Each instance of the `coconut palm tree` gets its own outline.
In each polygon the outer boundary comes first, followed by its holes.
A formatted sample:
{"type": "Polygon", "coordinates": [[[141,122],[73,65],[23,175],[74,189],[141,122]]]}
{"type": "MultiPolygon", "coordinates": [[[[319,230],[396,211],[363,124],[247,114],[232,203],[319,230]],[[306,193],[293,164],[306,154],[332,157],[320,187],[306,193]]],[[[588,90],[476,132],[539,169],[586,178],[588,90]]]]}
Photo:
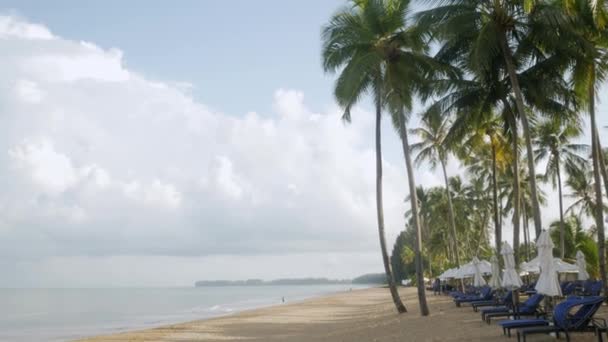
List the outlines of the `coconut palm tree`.
{"type": "Polygon", "coordinates": [[[468,134],[458,155],[467,167],[468,173],[473,175],[478,179],[491,183],[492,200],[493,204],[492,210],[493,212],[495,244],[497,253],[500,251],[502,240],[502,224],[501,220],[502,212],[501,208],[503,204],[499,202],[498,175],[503,175],[511,160],[511,155],[507,140],[502,133],[503,129],[502,125],[502,121],[497,115],[490,115],[487,119],[480,122],[468,134]]]}
{"type": "Polygon", "coordinates": [[[535,154],[536,163],[545,159],[547,163],[544,179],[547,181],[551,179],[554,189],[557,185],[558,193],[560,221],[562,226],[559,242],[561,258],[565,256],[566,230],[564,216],[562,185],[562,166],[571,167],[579,167],[587,161],[577,153],[585,153],[588,145],[571,143],[570,140],[579,136],[581,132],[580,126],[572,123],[564,123],[559,120],[546,120],[535,126],[535,136],[534,143],[536,147],[535,154]]]}
{"type": "MultiPolygon", "coordinates": [[[[572,204],[566,209],[566,214],[574,214],[579,217],[583,216],[590,217],[595,217],[598,206],[596,205],[597,199],[595,196],[595,188],[592,171],[588,168],[590,167],[586,165],[580,168],[576,167],[568,168],[566,170],[568,177],[565,184],[570,188],[571,192],[565,196],[573,200],[572,204]]],[[[605,205],[603,210],[606,210],[605,205]]]]}
{"type": "Polygon", "coordinates": [[[343,119],[348,122],[351,120],[351,109],[365,94],[370,93],[375,104],[376,127],[375,133],[376,169],[376,189],[377,221],[381,251],[388,285],[396,308],[400,314],[407,311],[399,296],[391,268],[385,237],[382,186],[381,120],[387,92],[385,88],[386,78],[386,65],[393,48],[400,48],[395,38],[405,29],[405,15],[410,1],[372,1],[352,0],[349,5],[334,15],[322,30],[322,57],[324,71],[330,73],[340,73],[335,83],[334,94],[338,104],[344,108],[343,119]]]}
{"type": "MultiPolygon", "coordinates": [[[[332,17],[329,23],[323,28],[323,55],[324,67],[327,72],[340,72],[334,91],[338,103],[345,109],[344,116],[345,120],[350,120],[350,108],[367,92],[372,93],[376,109],[376,153],[378,226],[387,278],[391,278],[390,265],[384,239],[384,228],[382,204],[381,121],[383,109],[389,109],[393,123],[401,139],[409,186],[410,200],[417,240],[414,250],[416,262],[416,274],[419,302],[422,315],[428,315],[429,311],[426,301],[423,273],[421,231],[416,196],[416,187],[410,155],[406,122],[412,107],[412,101],[414,94],[424,87],[429,78],[438,77],[458,77],[459,73],[449,66],[437,62],[427,54],[428,46],[425,33],[416,26],[408,25],[409,0],[351,0],[351,5],[332,17]]],[[[406,310],[398,299],[398,294],[394,286],[390,286],[392,295],[399,312],[406,310]]]]}
{"type": "MultiPolygon", "coordinates": [[[[535,174],[535,166],[531,139],[532,135],[529,117],[530,113],[525,106],[526,100],[533,106],[538,100],[543,101],[556,96],[544,96],[548,93],[540,88],[548,85],[538,79],[534,83],[529,83],[528,87],[536,86],[540,96],[529,93],[530,97],[526,99],[521,69],[534,69],[536,65],[548,62],[555,64],[553,70],[545,68],[547,75],[535,72],[534,77],[562,77],[562,71],[568,63],[548,53],[559,47],[558,25],[562,22],[560,12],[548,5],[542,3],[526,11],[523,1],[512,0],[496,1],[474,0],[434,0],[439,5],[429,10],[421,12],[418,16],[420,24],[432,31],[442,44],[439,54],[445,59],[451,60],[477,77],[483,77],[498,67],[500,71],[499,76],[505,74],[509,84],[508,95],[504,100],[513,99],[511,111],[521,124],[527,155],[527,164],[530,174],[535,174]]],[[[535,229],[538,235],[542,228],[536,181],[535,177],[529,177],[532,200],[535,229]]]]}
{"type": "MultiPolygon", "coordinates": [[[[599,143],[599,137],[595,110],[596,90],[605,79],[608,72],[608,54],[606,50],[608,43],[608,30],[605,24],[608,20],[608,15],[604,9],[598,9],[597,3],[585,0],[573,0],[565,2],[566,10],[573,22],[573,31],[577,33],[579,39],[570,39],[566,45],[573,48],[574,54],[569,56],[572,60],[571,76],[572,82],[581,102],[587,105],[587,109],[590,117],[592,164],[595,203],[602,203],[601,173],[601,147],[599,143]]],[[[594,215],[598,237],[599,269],[604,285],[604,293],[608,293],[608,280],[606,276],[606,272],[604,212],[601,205],[596,205],[594,215]]]]}
{"type": "Polygon", "coordinates": [[[421,122],[421,126],[411,131],[419,137],[420,141],[411,145],[411,151],[417,154],[415,161],[418,165],[426,161],[430,162],[431,169],[435,169],[440,164],[445,184],[448,203],[448,214],[454,255],[456,266],[460,265],[459,253],[457,239],[455,217],[454,211],[446,167],[447,160],[449,155],[449,149],[445,142],[450,123],[443,117],[439,115],[426,115],[421,122]]]}

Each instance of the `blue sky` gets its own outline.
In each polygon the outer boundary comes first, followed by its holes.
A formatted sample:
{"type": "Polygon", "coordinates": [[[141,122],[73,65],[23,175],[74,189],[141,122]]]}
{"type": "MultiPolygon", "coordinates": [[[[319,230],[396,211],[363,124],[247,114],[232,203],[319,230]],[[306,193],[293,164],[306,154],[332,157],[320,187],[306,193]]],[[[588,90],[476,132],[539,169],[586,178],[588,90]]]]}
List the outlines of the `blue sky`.
{"type": "Polygon", "coordinates": [[[324,76],[320,64],[320,26],[345,2],[338,0],[314,0],[299,2],[274,0],[256,1],[203,1],[189,0],[173,2],[155,0],[109,1],[69,1],[1,0],[0,11],[14,10],[31,21],[45,24],[56,34],[68,39],[90,41],[104,48],[118,47],[126,53],[124,59],[127,66],[152,78],[193,83],[193,96],[209,105],[231,115],[242,115],[248,111],[269,112],[272,92],[281,87],[297,88],[304,92],[308,103],[314,108],[332,103],[331,88],[331,77],[324,76]]]}

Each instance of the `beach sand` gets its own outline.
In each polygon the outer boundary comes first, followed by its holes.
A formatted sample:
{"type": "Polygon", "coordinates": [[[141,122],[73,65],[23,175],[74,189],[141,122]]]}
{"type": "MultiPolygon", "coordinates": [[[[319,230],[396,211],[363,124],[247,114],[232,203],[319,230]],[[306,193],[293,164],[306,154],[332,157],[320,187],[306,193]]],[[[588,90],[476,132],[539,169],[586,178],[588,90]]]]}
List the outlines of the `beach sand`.
{"type": "MultiPolygon", "coordinates": [[[[409,312],[400,315],[394,310],[388,289],[380,288],[372,288],[341,293],[294,303],[247,311],[228,316],[167,326],[151,329],[90,338],[82,340],[90,342],[111,341],[247,341],[255,342],[270,341],[304,342],[327,341],[368,341],[372,342],[407,341],[516,341],[516,337],[508,338],[503,336],[500,328],[494,324],[488,325],[481,321],[479,313],[475,313],[470,307],[456,307],[449,297],[427,294],[431,315],[423,318],[419,313],[415,288],[402,288],[400,292],[409,312]]],[[[593,333],[573,334],[573,341],[596,341],[593,333]]],[[[555,341],[555,338],[546,335],[533,335],[527,341],[555,341]]],[[[606,316],[606,310],[602,307],[601,316],[606,316]]]]}

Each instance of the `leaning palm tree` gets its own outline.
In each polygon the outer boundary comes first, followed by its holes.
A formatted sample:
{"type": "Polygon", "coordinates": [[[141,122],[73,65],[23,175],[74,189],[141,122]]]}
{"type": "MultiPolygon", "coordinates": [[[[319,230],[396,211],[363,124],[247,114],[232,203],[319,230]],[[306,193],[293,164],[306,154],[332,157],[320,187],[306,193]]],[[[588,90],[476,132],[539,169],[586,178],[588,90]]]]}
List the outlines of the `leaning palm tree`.
{"type": "Polygon", "coordinates": [[[427,115],[422,119],[421,126],[411,131],[418,136],[420,141],[411,145],[411,151],[417,154],[415,161],[418,165],[426,161],[430,162],[431,169],[434,169],[440,164],[446,188],[446,193],[448,201],[448,214],[455,261],[457,268],[460,264],[459,253],[457,239],[455,217],[454,211],[446,167],[447,160],[449,155],[449,150],[445,142],[449,127],[450,122],[436,112],[435,115],[427,115]]]}
{"type": "MultiPolygon", "coordinates": [[[[385,237],[382,186],[381,120],[387,92],[385,88],[386,78],[386,67],[395,38],[405,29],[405,15],[410,1],[374,1],[352,0],[349,5],[334,15],[322,30],[322,59],[325,72],[340,73],[335,83],[334,94],[339,105],[344,108],[343,119],[348,123],[351,119],[351,108],[367,93],[372,95],[375,106],[376,192],[377,221],[381,251],[388,285],[396,308],[400,314],[407,311],[399,296],[391,268],[385,237]]],[[[420,228],[416,219],[415,225],[419,233],[420,228]]],[[[414,186],[410,191],[415,192],[414,186]]],[[[426,298],[423,305],[426,306],[426,298]]]]}
{"type": "Polygon", "coordinates": [[[585,153],[588,145],[572,143],[569,141],[579,136],[581,132],[580,126],[569,122],[564,123],[559,120],[546,120],[535,126],[535,138],[534,143],[536,147],[535,156],[536,161],[546,160],[547,164],[544,178],[546,181],[551,180],[554,188],[557,187],[558,191],[560,221],[561,225],[559,242],[561,258],[565,257],[565,238],[566,230],[564,218],[562,183],[562,166],[569,168],[578,167],[587,161],[577,153],[585,153]]]}

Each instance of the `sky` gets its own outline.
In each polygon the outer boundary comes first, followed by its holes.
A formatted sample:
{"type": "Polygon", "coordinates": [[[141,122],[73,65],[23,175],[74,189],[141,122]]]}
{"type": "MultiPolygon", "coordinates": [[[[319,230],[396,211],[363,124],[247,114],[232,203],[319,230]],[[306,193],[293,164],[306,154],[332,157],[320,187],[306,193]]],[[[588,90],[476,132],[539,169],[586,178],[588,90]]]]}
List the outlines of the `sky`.
{"type": "MultiPolygon", "coordinates": [[[[291,4],[284,1],[182,1],[172,4],[161,1],[50,2],[1,0],[0,9],[0,143],[0,287],[190,286],[197,280],[319,276],[347,279],[365,273],[382,271],[376,223],[372,108],[365,101],[353,111],[353,123],[347,126],[339,120],[341,112],[332,99],[333,76],[324,74],[320,65],[320,27],[344,2],[319,0],[291,4]]],[[[399,142],[388,122],[384,122],[384,199],[387,236],[390,246],[403,228],[407,182],[399,142]]],[[[441,185],[441,176],[423,164],[416,172],[417,183],[426,186],[441,185]]],[[[549,203],[543,214],[544,223],[556,218],[557,203],[551,190],[549,203]]],[[[607,112],[601,103],[597,117],[603,125],[608,125],[607,112]]],[[[454,174],[463,172],[452,159],[447,172],[454,174]]],[[[511,236],[508,226],[503,235],[511,236]]]]}

